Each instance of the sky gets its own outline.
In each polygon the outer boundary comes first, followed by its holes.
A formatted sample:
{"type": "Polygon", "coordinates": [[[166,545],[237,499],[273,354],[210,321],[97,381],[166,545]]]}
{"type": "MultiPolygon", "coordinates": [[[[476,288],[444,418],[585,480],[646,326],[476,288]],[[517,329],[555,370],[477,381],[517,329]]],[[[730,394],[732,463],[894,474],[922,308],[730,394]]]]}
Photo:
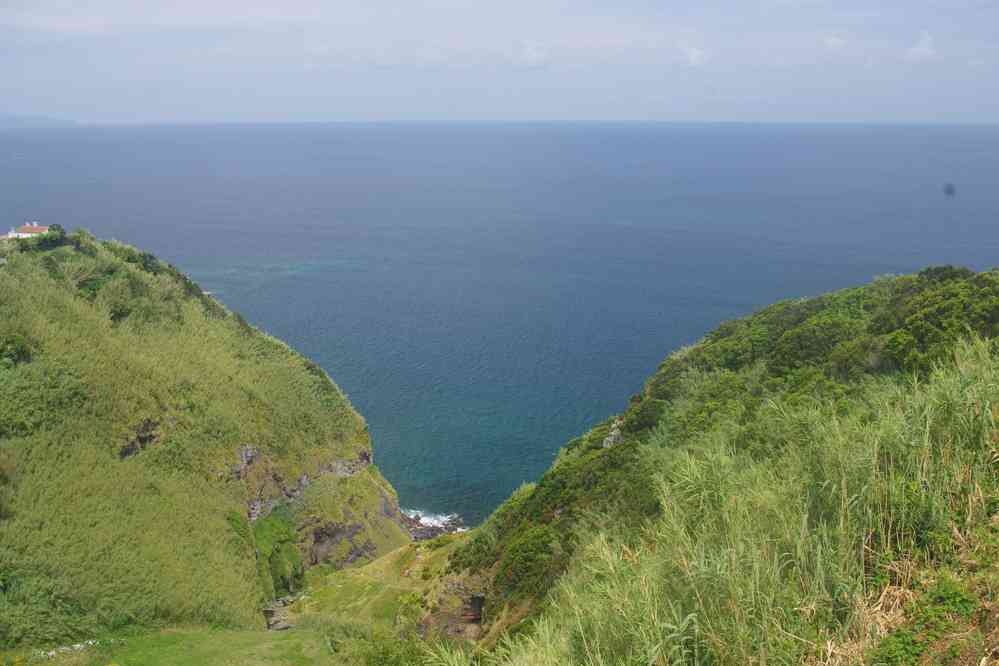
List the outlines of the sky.
{"type": "Polygon", "coordinates": [[[458,0],[281,0],[0,0],[0,114],[37,115],[97,123],[364,121],[551,121],[566,120],[715,122],[999,122],[999,0],[564,0],[504,0],[500,2],[462,2],[458,0]]]}

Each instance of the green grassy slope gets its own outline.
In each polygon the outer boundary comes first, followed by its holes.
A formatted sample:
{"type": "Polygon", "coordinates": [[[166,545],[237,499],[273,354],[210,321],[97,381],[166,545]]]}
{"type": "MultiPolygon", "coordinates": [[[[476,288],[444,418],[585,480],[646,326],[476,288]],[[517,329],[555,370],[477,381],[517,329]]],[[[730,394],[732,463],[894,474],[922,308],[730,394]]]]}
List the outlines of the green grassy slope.
{"type": "MultiPolygon", "coordinates": [[[[556,586],[544,610],[529,627],[483,658],[486,664],[896,664],[981,664],[999,645],[994,629],[999,608],[999,549],[993,517],[999,504],[995,463],[997,431],[992,407],[999,398],[999,362],[990,343],[977,342],[959,347],[955,359],[941,360],[940,369],[921,379],[894,377],[871,379],[839,402],[775,399],[759,409],[751,423],[767,431],[766,449],[741,445],[746,424],[733,414],[719,415],[710,426],[678,443],[663,426],[649,436],[644,455],[655,460],[663,512],[637,533],[611,527],[586,542],[556,586]]],[[[708,374],[687,378],[689,389],[716,381],[708,374]]]]}
{"type": "Polygon", "coordinates": [[[308,570],[306,589],[289,608],[293,629],[282,631],[215,629],[203,626],[179,625],[153,631],[131,631],[80,649],[58,650],[58,646],[32,647],[0,652],[0,665],[47,662],[59,666],[126,666],[208,664],[237,665],[376,664],[380,666],[401,666],[422,661],[428,647],[417,639],[419,621],[425,610],[459,621],[462,599],[447,586],[448,579],[439,576],[459,539],[450,535],[435,540],[408,543],[364,566],[338,569],[326,564],[308,570]],[[42,659],[39,655],[54,651],[53,656],[42,659]]]}
{"type": "Polygon", "coordinates": [[[372,464],[367,426],[342,393],[317,366],[223,308],[172,267],[122,244],[98,241],[80,232],[9,244],[0,254],[0,644],[55,642],[83,638],[129,626],[187,622],[238,627],[261,627],[260,606],[269,598],[299,587],[305,567],[323,560],[338,565],[368,560],[407,541],[393,491],[372,464]]]}
{"type": "Polygon", "coordinates": [[[986,520],[996,498],[990,406],[997,378],[989,342],[952,356],[961,339],[974,335],[993,338],[999,326],[999,273],[941,267],[815,298],[776,304],[752,316],[724,324],[696,345],[671,354],[623,413],[569,444],[538,483],[519,490],[451,557],[451,572],[473,571],[487,577],[487,648],[503,635],[508,643],[491,657],[500,663],[792,663],[814,653],[823,641],[856,637],[865,600],[892,584],[899,561],[930,570],[955,556],[959,535],[986,520]]]}
{"type": "Polygon", "coordinates": [[[5,658],[0,652],[0,664],[16,666],[41,663],[58,666],[294,666],[333,665],[328,648],[321,633],[304,630],[278,632],[257,630],[217,629],[201,626],[179,626],[106,641],[77,651],[70,649],[65,651],[29,649],[12,652],[5,658]],[[50,658],[47,652],[56,652],[50,658]]]}

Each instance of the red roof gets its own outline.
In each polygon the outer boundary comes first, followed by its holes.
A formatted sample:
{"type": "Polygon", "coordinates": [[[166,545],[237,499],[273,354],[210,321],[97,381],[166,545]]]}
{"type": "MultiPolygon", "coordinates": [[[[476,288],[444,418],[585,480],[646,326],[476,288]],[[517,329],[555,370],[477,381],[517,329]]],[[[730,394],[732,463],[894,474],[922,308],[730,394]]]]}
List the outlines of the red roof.
{"type": "Polygon", "coordinates": [[[29,224],[24,225],[15,230],[19,233],[37,234],[46,233],[50,230],[48,226],[44,226],[29,224]]]}

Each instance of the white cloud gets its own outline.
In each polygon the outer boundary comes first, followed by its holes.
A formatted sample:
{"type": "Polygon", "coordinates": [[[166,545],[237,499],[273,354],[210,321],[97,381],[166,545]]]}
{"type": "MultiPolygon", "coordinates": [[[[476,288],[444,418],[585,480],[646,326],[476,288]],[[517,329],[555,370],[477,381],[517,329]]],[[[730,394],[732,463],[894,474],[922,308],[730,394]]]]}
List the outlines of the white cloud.
{"type": "Polygon", "coordinates": [[[501,4],[483,5],[462,0],[422,0],[406,3],[395,0],[367,0],[362,4],[339,0],[191,0],[0,0],[0,28],[86,37],[112,35],[142,39],[172,52],[172,45],[202,39],[233,39],[247,57],[291,58],[310,69],[361,66],[464,69],[501,66],[532,69],[553,66],[630,65],[684,62],[693,67],[704,63],[709,53],[682,23],[601,10],[566,12],[566,0],[511,0],[501,4]]]}
{"type": "Polygon", "coordinates": [[[324,13],[320,0],[293,0],[281,5],[254,0],[243,2],[236,0],[173,0],[169,2],[142,2],[138,0],[91,0],[87,2],[69,2],[65,0],[12,0],[0,6],[0,26],[65,33],[93,33],[148,28],[202,28],[259,26],[320,20],[324,13]]]}
{"type": "Polygon", "coordinates": [[[680,43],[679,48],[687,64],[692,67],[700,66],[706,62],[709,54],[703,49],[687,43],[680,43]]]}
{"type": "Polygon", "coordinates": [[[511,61],[516,65],[523,67],[529,68],[544,67],[548,62],[549,56],[546,50],[537,44],[531,43],[520,43],[512,54],[511,61]]]}
{"type": "Polygon", "coordinates": [[[921,62],[935,59],[938,54],[935,45],[933,36],[928,31],[924,30],[921,33],[917,42],[905,51],[905,58],[910,61],[915,62],[921,62]]]}
{"type": "Polygon", "coordinates": [[[823,45],[826,50],[837,52],[845,50],[848,44],[846,39],[837,35],[828,35],[823,40],[823,45]]]}

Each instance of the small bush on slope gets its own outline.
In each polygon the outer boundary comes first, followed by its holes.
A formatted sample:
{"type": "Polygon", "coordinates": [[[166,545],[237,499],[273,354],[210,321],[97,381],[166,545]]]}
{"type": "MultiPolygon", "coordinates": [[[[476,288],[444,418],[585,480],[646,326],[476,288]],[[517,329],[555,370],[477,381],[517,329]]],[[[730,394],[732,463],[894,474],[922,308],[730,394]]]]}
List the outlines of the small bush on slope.
{"type": "Polygon", "coordinates": [[[371,455],[366,425],[326,374],[281,343],[247,326],[170,266],[127,246],[75,233],[54,242],[26,241],[5,249],[7,262],[0,267],[0,458],[10,482],[0,482],[0,644],[66,642],[133,625],[147,626],[175,622],[257,627],[263,623],[259,605],[273,593],[294,586],[298,571],[294,548],[308,549],[300,533],[285,529],[281,543],[268,543],[264,566],[258,566],[255,536],[246,523],[247,503],[257,497],[282,499],[275,478],[290,486],[307,473],[313,480],[299,503],[289,505],[295,526],[349,522],[361,529],[353,538],[361,553],[381,552],[408,539],[401,527],[383,508],[396,504],[392,489],[371,466],[335,485],[322,470],[333,461],[371,455]],[[238,448],[254,446],[260,460],[242,478],[234,477],[238,448]]]}

